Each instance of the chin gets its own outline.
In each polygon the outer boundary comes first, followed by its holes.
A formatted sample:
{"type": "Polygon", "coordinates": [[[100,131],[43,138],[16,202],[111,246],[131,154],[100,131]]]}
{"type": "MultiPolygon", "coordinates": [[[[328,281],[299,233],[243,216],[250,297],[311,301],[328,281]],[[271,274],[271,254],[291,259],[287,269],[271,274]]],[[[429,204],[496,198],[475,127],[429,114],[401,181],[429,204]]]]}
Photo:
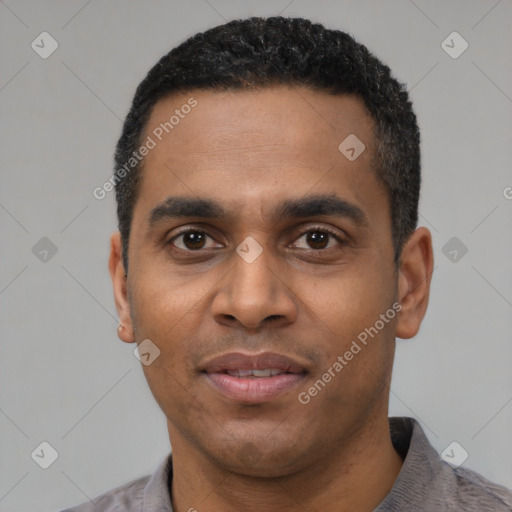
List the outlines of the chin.
{"type": "Polygon", "coordinates": [[[210,453],[209,457],[215,460],[215,464],[223,467],[228,471],[241,475],[245,475],[250,477],[273,478],[285,477],[300,470],[302,466],[307,466],[307,462],[305,462],[303,457],[297,451],[297,446],[283,447],[271,447],[266,443],[245,442],[236,447],[232,443],[220,452],[214,453],[210,453]]]}

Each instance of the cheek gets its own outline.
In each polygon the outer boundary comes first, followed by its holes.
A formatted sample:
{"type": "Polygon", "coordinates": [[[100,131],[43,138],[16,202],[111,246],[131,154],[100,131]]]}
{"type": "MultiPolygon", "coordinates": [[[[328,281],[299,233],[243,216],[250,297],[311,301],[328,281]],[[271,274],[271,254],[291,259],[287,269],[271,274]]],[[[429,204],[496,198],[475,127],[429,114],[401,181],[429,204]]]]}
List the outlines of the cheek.
{"type": "Polygon", "coordinates": [[[195,397],[195,391],[191,385],[191,375],[187,363],[190,358],[191,336],[197,328],[198,317],[194,307],[198,301],[189,302],[180,294],[174,294],[165,289],[158,289],[152,288],[139,296],[137,314],[140,324],[136,336],[138,342],[149,338],[157,346],[159,351],[158,355],[151,364],[142,366],[148,385],[157,403],[168,418],[185,418],[200,412],[200,397],[195,397]]]}
{"type": "MultiPolygon", "coordinates": [[[[317,285],[307,294],[310,306],[315,312],[321,322],[328,326],[333,337],[350,343],[351,340],[357,338],[358,334],[369,328],[392,306],[394,294],[389,279],[367,267],[360,272],[342,272],[339,276],[325,279],[324,283],[317,285]]],[[[389,326],[390,322],[385,325],[389,326]]]]}
{"type": "Polygon", "coordinates": [[[147,338],[153,339],[167,346],[170,339],[180,339],[177,335],[185,329],[196,309],[201,306],[201,300],[208,289],[208,284],[203,277],[194,281],[186,280],[170,273],[169,268],[160,270],[155,268],[150,272],[146,272],[138,278],[133,288],[132,315],[136,320],[138,329],[136,333],[137,340],[147,338]]]}
{"type": "Polygon", "coordinates": [[[385,382],[391,368],[394,352],[394,332],[397,312],[393,309],[394,291],[388,274],[371,270],[371,265],[362,271],[344,275],[340,274],[337,278],[326,279],[323,286],[315,286],[309,297],[309,303],[314,313],[312,320],[329,328],[322,329],[323,335],[319,342],[322,347],[325,368],[321,368],[319,376],[330,369],[336,375],[332,379],[333,385],[329,384],[330,392],[325,395],[325,399],[338,403],[353,404],[359,401],[368,402],[368,395],[377,393],[385,382]]]}
{"type": "Polygon", "coordinates": [[[168,359],[159,358],[150,366],[144,367],[144,374],[151,392],[158,405],[168,420],[177,428],[183,432],[194,430],[193,424],[203,417],[206,409],[207,405],[201,397],[196,395],[195,391],[186,378],[181,372],[180,364],[173,365],[168,359]]]}
{"type": "Polygon", "coordinates": [[[133,299],[131,300],[132,316],[134,323],[135,339],[139,343],[148,338],[157,348],[158,356],[148,365],[141,364],[150,388],[161,407],[165,404],[161,403],[170,396],[179,396],[183,392],[179,390],[187,387],[187,377],[184,362],[190,339],[190,334],[194,332],[194,325],[197,320],[197,309],[201,294],[195,287],[177,285],[173,280],[168,280],[164,278],[152,279],[150,275],[144,274],[133,288],[133,299]]]}

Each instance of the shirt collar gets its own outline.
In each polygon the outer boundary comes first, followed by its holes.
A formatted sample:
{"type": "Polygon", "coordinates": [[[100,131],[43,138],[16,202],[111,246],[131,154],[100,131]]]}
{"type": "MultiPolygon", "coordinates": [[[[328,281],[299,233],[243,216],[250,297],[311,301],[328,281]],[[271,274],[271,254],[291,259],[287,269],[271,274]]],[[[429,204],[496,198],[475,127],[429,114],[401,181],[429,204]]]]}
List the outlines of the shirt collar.
{"type": "Polygon", "coordinates": [[[444,470],[443,461],[430,443],[418,421],[412,418],[404,417],[391,417],[389,421],[392,440],[394,447],[404,460],[401,470],[391,490],[373,512],[384,512],[396,510],[401,510],[404,506],[404,497],[408,496],[410,500],[419,500],[428,490],[429,484],[444,470]]]}
{"type": "Polygon", "coordinates": [[[157,469],[151,476],[144,489],[142,509],[142,512],[172,512],[173,510],[171,503],[170,490],[170,484],[172,480],[172,462],[170,453],[162,460],[157,469]]]}

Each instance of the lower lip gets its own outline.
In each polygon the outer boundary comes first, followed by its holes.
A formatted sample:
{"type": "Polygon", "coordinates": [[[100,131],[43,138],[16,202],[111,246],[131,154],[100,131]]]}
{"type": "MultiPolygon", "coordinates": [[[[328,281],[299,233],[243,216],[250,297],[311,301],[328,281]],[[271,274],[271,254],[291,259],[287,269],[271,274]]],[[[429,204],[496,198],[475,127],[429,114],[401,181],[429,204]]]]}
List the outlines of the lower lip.
{"type": "Polygon", "coordinates": [[[294,388],[304,378],[304,374],[282,374],[269,377],[245,378],[240,378],[222,373],[206,373],[207,380],[218,390],[228,398],[238,402],[247,403],[261,403],[275,399],[294,388]]]}

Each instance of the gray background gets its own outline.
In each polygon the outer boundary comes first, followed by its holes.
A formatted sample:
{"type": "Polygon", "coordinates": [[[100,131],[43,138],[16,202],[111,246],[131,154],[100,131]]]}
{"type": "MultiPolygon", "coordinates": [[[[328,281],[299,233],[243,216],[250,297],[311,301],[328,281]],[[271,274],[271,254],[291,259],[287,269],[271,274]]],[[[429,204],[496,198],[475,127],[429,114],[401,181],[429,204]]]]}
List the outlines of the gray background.
{"type": "Polygon", "coordinates": [[[278,14],[307,17],[350,32],[386,62],[411,92],[422,131],[424,178],[420,221],[433,231],[436,263],[430,306],[420,334],[413,340],[399,340],[391,396],[391,414],[417,417],[439,453],[455,440],[470,454],[464,465],[512,488],[512,377],[511,373],[512,283],[512,216],[511,133],[512,93],[511,28],[512,2],[506,1],[273,1],[194,0],[190,1],[5,1],[0,3],[1,226],[0,315],[1,342],[0,411],[0,511],[49,511],[72,505],[153,470],[169,449],[165,420],[148,389],[132,345],[121,343],[116,336],[117,321],[107,268],[109,234],[116,229],[113,193],[100,202],[91,193],[111,175],[113,150],[136,85],[161,55],[193,33],[237,17],[278,14]],[[43,441],[49,442],[60,455],[48,469],[41,469],[29,455],[43,441]],[[42,31],[48,31],[60,46],[48,59],[42,59],[30,46],[42,31]],[[455,30],[470,44],[458,59],[450,58],[440,43],[455,30]],[[32,247],[43,237],[50,239],[58,251],[45,257],[32,247]],[[442,249],[452,237],[456,237],[455,246],[442,249]],[[462,258],[461,243],[469,250],[462,258]]]}

